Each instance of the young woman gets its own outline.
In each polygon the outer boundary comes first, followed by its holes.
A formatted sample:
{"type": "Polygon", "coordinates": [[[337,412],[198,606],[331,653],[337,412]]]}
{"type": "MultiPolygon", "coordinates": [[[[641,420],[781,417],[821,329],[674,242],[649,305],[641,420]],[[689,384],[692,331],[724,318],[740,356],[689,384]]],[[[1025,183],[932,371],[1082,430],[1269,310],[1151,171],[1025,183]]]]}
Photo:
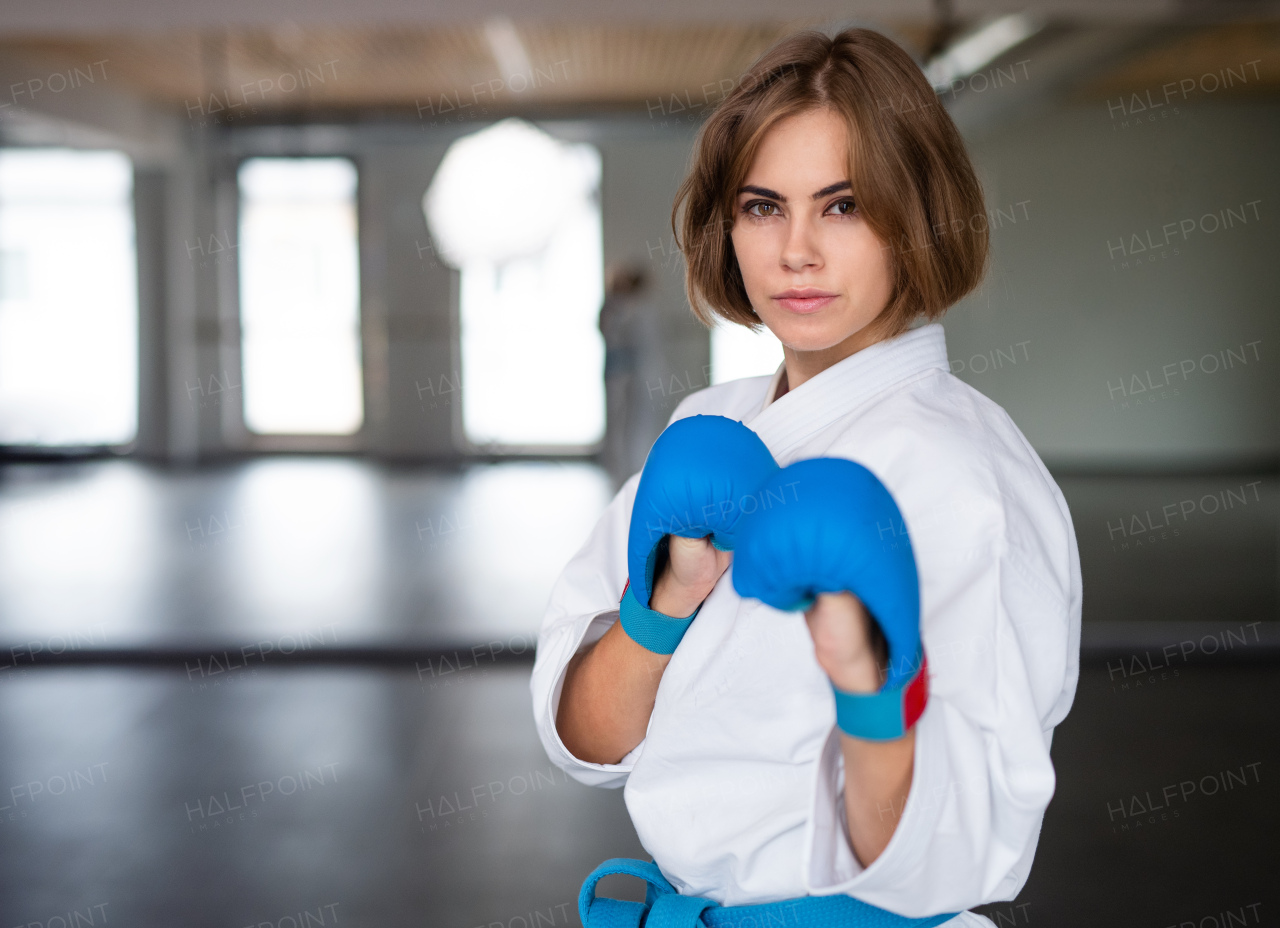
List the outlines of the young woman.
{"type": "Polygon", "coordinates": [[[886,679],[875,621],[854,594],[825,592],[805,611],[784,612],[734,592],[733,555],[703,538],[669,536],[647,607],[667,617],[695,617],[670,655],[636,643],[617,618],[628,579],[628,531],[641,474],[628,479],[554,589],[542,627],[531,687],[538,730],[551,760],[582,783],[624,789],[636,833],[674,892],[731,907],[842,894],[910,919],[957,913],[949,924],[991,924],[967,908],[1015,897],[1028,877],[1045,809],[1055,789],[1050,737],[1071,706],[1077,681],[1082,579],[1073,528],[1061,493],[1029,444],[1001,407],[950,375],[940,315],[980,282],[988,251],[982,193],[957,131],[909,54],[878,33],[854,28],[834,36],[798,33],[769,50],[707,120],[677,203],[691,305],[699,318],[770,328],[785,348],[777,373],[714,386],[687,397],[671,417],[722,416],[749,426],[781,466],[817,457],[855,460],[882,481],[902,513],[879,528],[886,547],[908,538],[919,578],[919,631],[926,657],[929,701],[902,736],[872,741],[838,728],[832,689],[872,694],[886,679]]]}

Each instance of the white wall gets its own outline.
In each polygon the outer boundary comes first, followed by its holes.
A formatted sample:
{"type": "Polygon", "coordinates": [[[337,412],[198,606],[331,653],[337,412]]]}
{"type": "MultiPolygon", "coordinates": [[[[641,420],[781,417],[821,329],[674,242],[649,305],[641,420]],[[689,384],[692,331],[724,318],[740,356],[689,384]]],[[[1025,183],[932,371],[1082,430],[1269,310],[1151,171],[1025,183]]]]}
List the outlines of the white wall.
{"type": "Polygon", "coordinates": [[[987,188],[988,208],[1005,211],[993,236],[993,266],[981,291],[954,307],[944,321],[956,373],[1005,407],[1048,463],[1062,467],[1220,466],[1274,460],[1280,452],[1280,153],[1280,104],[1259,102],[1182,107],[1177,114],[1123,128],[1102,103],[1044,115],[982,140],[971,149],[987,188]],[[1174,223],[1169,246],[1127,256],[1134,237],[1161,243],[1174,223]],[[1232,228],[1213,230],[1218,212],[1233,208],[1232,228]],[[1222,369],[1222,354],[1228,347],[1237,353],[1229,369],[1222,369]]]}

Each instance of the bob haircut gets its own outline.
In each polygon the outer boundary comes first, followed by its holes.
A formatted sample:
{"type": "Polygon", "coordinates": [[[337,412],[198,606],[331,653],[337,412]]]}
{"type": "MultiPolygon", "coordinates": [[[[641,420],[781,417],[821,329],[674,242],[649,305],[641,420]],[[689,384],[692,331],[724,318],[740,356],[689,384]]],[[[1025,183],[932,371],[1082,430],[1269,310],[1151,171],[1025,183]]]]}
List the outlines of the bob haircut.
{"type": "Polygon", "coordinates": [[[750,304],[731,241],[737,195],[766,132],[781,119],[814,109],[830,108],[845,120],[848,128],[851,188],[865,221],[890,253],[893,285],[888,303],[874,323],[892,337],[906,330],[919,315],[933,321],[981,282],[988,256],[988,225],[982,190],[959,133],[914,59],[891,39],[869,29],[849,28],[833,37],[807,30],[780,40],[753,64],[707,119],[698,136],[691,169],[677,192],[671,224],[686,261],[686,291],[695,316],[709,328],[717,316],[754,329],[763,323],[750,304]]]}

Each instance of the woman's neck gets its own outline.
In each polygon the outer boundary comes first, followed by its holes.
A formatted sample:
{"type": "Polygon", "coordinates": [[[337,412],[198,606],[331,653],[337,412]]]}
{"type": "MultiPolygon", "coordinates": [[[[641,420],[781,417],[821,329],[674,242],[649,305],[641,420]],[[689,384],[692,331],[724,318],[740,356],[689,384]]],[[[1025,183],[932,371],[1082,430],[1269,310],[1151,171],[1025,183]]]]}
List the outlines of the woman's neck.
{"type": "Polygon", "coordinates": [[[830,367],[869,346],[885,339],[888,335],[876,325],[869,324],[842,341],[828,348],[814,351],[799,351],[783,345],[785,370],[775,400],[830,367]]]}

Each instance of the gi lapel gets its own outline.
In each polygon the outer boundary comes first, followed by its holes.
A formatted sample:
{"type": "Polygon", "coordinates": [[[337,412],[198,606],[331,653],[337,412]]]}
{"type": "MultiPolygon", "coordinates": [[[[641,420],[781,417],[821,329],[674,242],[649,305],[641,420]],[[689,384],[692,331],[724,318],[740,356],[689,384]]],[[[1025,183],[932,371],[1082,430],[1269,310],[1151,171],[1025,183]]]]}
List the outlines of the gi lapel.
{"type": "Polygon", "coordinates": [[[949,369],[943,327],[935,322],[909,331],[895,338],[871,345],[816,375],[767,405],[751,419],[744,421],[767,445],[780,465],[791,463],[791,455],[808,439],[887,387],[931,368],[949,369]]]}

